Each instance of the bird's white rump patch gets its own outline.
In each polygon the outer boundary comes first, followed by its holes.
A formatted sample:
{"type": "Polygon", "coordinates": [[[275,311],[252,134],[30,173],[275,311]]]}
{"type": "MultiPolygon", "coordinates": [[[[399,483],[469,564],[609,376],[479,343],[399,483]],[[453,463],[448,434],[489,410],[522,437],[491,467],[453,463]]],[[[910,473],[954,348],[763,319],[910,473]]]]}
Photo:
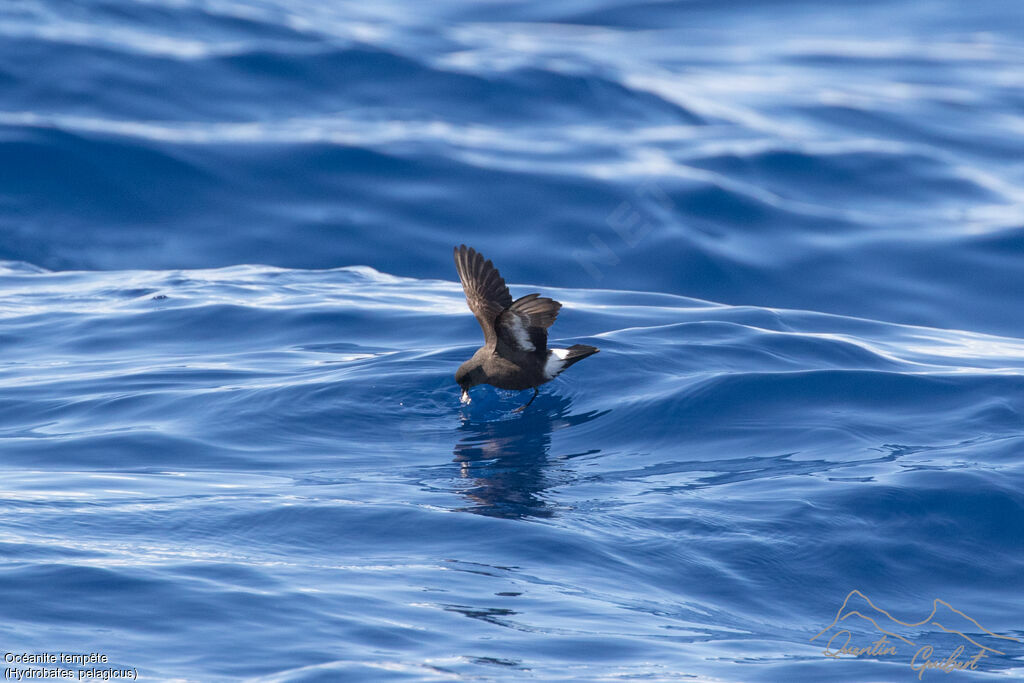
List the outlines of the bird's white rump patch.
{"type": "Polygon", "coordinates": [[[525,351],[534,351],[535,347],[530,338],[521,318],[517,314],[510,316],[510,323],[509,328],[519,348],[525,351]]]}
{"type": "Polygon", "coordinates": [[[565,369],[565,359],[569,354],[569,350],[553,348],[549,350],[548,357],[544,369],[544,374],[548,379],[552,379],[565,369]]]}

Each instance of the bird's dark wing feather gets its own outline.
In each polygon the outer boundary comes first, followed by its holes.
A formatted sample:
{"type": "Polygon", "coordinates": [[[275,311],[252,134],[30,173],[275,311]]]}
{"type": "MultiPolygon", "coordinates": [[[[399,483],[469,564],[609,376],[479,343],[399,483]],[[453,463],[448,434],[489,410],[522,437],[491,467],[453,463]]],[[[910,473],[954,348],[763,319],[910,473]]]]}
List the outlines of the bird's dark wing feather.
{"type": "Polygon", "coordinates": [[[455,265],[463,286],[469,308],[477,319],[484,333],[486,344],[496,343],[497,336],[495,325],[498,318],[504,310],[513,305],[513,301],[505,282],[490,260],[484,260],[482,255],[465,245],[460,245],[454,252],[455,265]]]}
{"type": "Polygon", "coordinates": [[[509,308],[501,313],[497,320],[497,330],[499,350],[504,347],[520,351],[535,352],[543,356],[547,354],[547,330],[555,321],[562,304],[558,302],[535,293],[517,299],[509,308]]]}

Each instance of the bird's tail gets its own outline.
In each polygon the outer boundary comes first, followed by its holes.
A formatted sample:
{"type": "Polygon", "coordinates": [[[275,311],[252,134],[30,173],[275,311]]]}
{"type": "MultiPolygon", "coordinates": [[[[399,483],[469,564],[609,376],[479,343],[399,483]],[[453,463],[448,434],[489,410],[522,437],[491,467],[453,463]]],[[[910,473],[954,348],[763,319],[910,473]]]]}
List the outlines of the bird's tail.
{"type": "Polygon", "coordinates": [[[575,344],[567,349],[568,353],[563,360],[565,365],[563,369],[568,367],[577,362],[598,352],[598,348],[592,346],[581,344],[575,344]]]}

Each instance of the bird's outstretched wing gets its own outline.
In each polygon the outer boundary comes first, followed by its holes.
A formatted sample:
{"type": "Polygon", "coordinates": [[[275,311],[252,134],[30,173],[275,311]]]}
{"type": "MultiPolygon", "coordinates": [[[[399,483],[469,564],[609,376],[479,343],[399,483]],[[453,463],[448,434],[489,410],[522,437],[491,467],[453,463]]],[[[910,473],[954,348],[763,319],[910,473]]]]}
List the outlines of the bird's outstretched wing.
{"type": "Polygon", "coordinates": [[[547,330],[555,321],[562,305],[557,301],[533,293],[519,298],[500,314],[497,321],[498,346],[520,351],[535,352],[543,356],[547,354],[547,330]]]}
{"type": "Polygon", "coordinates": [[[481,254],[463,244],[454,250],[454,257],[456,268],[463,286],[469,308],[477,319],[484,333],[486,343],[490,345],[497,342],[496,322],[500,314],[514,304],[505,282],[490,260],[485,260],[481,254]]]}

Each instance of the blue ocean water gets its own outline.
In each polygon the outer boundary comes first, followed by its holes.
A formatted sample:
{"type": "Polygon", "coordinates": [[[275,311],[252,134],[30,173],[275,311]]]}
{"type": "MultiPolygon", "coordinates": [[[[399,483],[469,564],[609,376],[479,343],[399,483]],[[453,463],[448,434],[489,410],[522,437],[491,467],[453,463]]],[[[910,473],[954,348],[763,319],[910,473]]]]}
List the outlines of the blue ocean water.
{"type": "MultiPolygon", "coordinates": [[[[923,672],[920,680],[967,681],[1024,677],[1024,340],[1018,314],[1024,304],[1024,27],[1016,1],[678,2],[617,0],[329,3],[297,0],[8,0],[0,6],[0,648],[6,653],[99,653],[147,681],[430,681],[912,681],[914,651],[988,648],[976,670],[923,672]],[[452,374],[482,341],[455,275],[450,250],[464,241],[493,259],[517,296],[538,290],[565,303],[552,337],[602,348],[545,388],[527,412],[512,413],[529,395],[480,387],[463,407],[452,374]],[[841,616],[846,597],[894,634],[898,654],[826,657],[820,632],[841,616]]],[[[855,616],[841,620],[859,647],[880,635],[855,616]]]]}

